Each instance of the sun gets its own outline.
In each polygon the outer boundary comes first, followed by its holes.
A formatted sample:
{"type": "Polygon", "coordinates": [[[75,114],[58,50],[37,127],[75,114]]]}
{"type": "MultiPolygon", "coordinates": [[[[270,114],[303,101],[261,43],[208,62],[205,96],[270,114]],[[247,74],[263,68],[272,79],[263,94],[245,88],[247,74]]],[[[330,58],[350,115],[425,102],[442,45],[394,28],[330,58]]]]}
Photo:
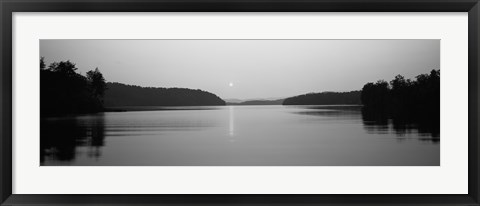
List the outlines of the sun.
{"type": "Polygon", "coordinates": [[[231,81],[229,84],[230,87],[233,87],[234,85],[231,81]]]}

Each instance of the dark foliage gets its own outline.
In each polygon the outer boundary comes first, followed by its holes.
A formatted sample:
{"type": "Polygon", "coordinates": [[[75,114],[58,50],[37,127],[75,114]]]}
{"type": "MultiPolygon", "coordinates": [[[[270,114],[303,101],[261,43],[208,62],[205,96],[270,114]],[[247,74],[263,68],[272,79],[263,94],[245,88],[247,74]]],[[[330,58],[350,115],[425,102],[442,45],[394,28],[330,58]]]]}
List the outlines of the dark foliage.
{"type": "Polygon", "coordinates": [[[101,72],[100,72],[97,67],[95,70],[87,72],[87,79],[90,84],[91,92],[94,98],[100,100],[100,101],[104,99],[103,98],[106,88],[106,83],[104,78],[101,72]]]}
{"type": "Polygon", "coordinates": [[[129,85],[118,83],[107,83],[108,89],[105,94],[105,106],[108,107],[141,106],[202,106],[225,105],[225,101],[214,94],[205,91],[182,88],[162,88],[144,87],[129,85]]]}
{"type": "Polygon", "coordinates": [[[398,75],[389,83],[382,81],[375,83],[368,83],[362,88],[361,99],[364,106],[363,113],[366,121],[375,122],[386,122],[390,119],[394,122],[399,122],[403,125],[414,124],[425,131],[431,132],[433,136],[439,136],[440,116],[440,70],[433,70],[428,74],[422,74],[416,77],[414,81],[407,79],[400,75],[398,75]]]}
{"type": "Polygon", "coordinates": [[[288,98],[283,101],[283,105],[357,105],[361,104],[360,95],[360,91],[351,91],[349,92],[332,92],[312,93],[296,96],[288,98]]]}
{"type": "Polygon", "coordinates": [[[102,75],[98,69],[88,72],[86,77],[76,72],[75,64],[69,61],[55,62],[49,65],[47,69],[42,57],[40,60],[40,106],[41,116],[61,115],[72,114],[96,112],[103,110],[103,94],[105,90],[105,81],[102,75]]]}

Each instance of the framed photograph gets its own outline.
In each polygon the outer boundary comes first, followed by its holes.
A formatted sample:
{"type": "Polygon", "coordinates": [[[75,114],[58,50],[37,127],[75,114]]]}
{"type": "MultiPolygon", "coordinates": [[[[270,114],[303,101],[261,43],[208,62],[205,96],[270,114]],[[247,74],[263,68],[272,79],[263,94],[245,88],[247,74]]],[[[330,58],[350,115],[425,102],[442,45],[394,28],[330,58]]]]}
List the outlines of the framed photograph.
{"type": "Polygon", "coordinates": [[[133,1],[127,0],[99,1],[12,1],[4,0],[0,2],[1,20],[1,150],[0,205],[230,205],[298,205],[307,204],[330,205],[479,205],[478,81],[479,77],[479,5],[477,0],[454,1],[448,0],[382,1],[356,0],[324,1],[260,0],[256,1],[164,0],[133,1]]]}

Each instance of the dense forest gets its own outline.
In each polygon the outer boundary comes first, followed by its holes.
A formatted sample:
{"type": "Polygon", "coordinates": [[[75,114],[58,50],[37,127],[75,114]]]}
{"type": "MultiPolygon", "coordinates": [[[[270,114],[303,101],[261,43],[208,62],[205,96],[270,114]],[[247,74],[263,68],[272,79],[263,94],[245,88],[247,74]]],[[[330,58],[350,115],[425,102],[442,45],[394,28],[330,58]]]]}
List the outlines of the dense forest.
{"type": "Polygon", "coordinates": [[[107,83],[107,90],[104,97],[105,107],[139,106],[202,106],[225,105],[225,101],[214,94],[205,91],[183,88],[165,88],[143,87],[118,83],[107,83]]]}
{"type": "Polygon", "coordinates": [[[406,114],[412,114],[432,117],[439,117],[440,103],[440,70],[433,70],[428,74],[417,75],[416,80],[405,79],[402,75],[398,75],[389,83],[385,81],[381,80],[374,83],[369,83],[365,84],[362,90],[361,97],[362,102],[365,108],[369,108],[377,110],[384,110],[389,112],[391,116],[398,116],[406,114]]]}
{"type": "Polygon", "coordinates": [[[360,97],[361,91],[351,91],[349,92],[333,92],[311,93],[287,98],[283,101],[283,105],[358,105],[362,103],[360,97]]]}
{"type": "Polygon", "coordinates": [[[72,114],[97,112],[103,110],[103,97],[106,87],[105,80],[101,72],[97,69],[86,72],[86,77],[76,72],[77,69],[75,64],[69,61],[54,62],[47,67],[44,61],[44,58],[40,58],[40,110],[41,116],[61,115],[72,114]]]}
{"type": "Polygon", "coordinates": [[[85,76],[77,73],[77,68],[75,64],[69,61],[54,62],[47,67],[42,56],[40,60],[40,109],[42,117],[49,116],[68,115],[72,114],[91,113],[105,111],[105,107],[134,106],[197,106],[224,105],[227,103],[215,95],[205,91],[182,88],[159,88],[132,86],[119,83],[106,83],[105,79],[98,68],[87,72],[85,76]]]}
{"type": "Polygon", "coordinates": [[[417,124],[425,130],[429,131],[435,136],[439,136],[440,116],[440,70],[433,70],[428,74],[423,74],[416,76],[415,80],[405,79],[402,75],[397,75],[394,79],[389,82],[381,80],[374,83],[366,83],[362,89],[361,98],[363,105],[363,115],[366,120],[373,120],[379,122],[385,122],[391,119],[395,122],[399,122],[403,124],[409,124],[407,123],[417,124]]]}

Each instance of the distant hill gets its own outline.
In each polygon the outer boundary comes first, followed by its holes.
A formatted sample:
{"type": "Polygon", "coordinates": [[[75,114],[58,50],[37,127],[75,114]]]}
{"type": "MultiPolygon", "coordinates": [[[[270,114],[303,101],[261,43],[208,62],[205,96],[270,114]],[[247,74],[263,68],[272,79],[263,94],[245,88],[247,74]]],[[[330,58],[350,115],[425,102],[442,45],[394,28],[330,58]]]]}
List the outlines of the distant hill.
{"type": "Polygon", "coordinates": [[[231,99],[223,99],[227,104],[230,103],[240,103],[246,101],[241,99],[229,98],[231,99]]]}
{"type": "Polygon", "coordinates": [[[282,105],[284,99],[279,99],[277,100],[251,100],[240,102],[227,102],[227,105],[282,105]]]}
{"type": "Polygon", "coordinates": [[[362,91],[352,91],[350,92],[333,92],[311,93],[287,98],[283,101],[283,105],[338,105],[342,104],[351,105],[355,104],[361,105],[361,100],[360,96],[362,91]]]}
{"type": "Polygon", "coordinates": [[[104,102],[105,107],[137,106],[202,106],[225,105],[225,101],[214,94],[197,89],[198,90],[183,88],[165,88],[143,87],[118,83],[112,83],[110,82],[106,84],[107,90],[105,91],[104,102]]]}

